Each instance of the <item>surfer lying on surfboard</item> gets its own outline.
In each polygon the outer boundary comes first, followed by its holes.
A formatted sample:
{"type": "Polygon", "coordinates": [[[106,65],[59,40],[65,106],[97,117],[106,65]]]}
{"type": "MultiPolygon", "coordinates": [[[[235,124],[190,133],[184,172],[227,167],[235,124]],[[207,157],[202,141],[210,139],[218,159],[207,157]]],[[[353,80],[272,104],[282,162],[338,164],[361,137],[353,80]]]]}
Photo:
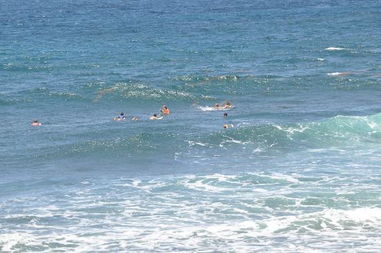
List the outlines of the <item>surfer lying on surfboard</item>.
{"type": "Polygon", "coordinates": [[[127,119],[126,118],[123,112],[121,112],[120,115],[119,115],[113,119],[116,121],[119,121],[127,119]]]}
{"type": "Polygon", "coordinates": [[[154,114],[148,119],[153,120],[159,120],[164,118],[161,116],[160,117],[156,114],[154,114]]]}
{"type": "Polygon", "coordinates": [[[33,126],[40,126],[43,124],[37,120],[33,120],[31,124],[33,126]]]}
{"type": "Polygon", "coordinates": [[[217,103],[217,104],[214,105],[214,108],[218,110],[222,110],[231,109],[233,106],[230,101],[226,101],[225,103],[221,104],[221,105],[217,103]]]}

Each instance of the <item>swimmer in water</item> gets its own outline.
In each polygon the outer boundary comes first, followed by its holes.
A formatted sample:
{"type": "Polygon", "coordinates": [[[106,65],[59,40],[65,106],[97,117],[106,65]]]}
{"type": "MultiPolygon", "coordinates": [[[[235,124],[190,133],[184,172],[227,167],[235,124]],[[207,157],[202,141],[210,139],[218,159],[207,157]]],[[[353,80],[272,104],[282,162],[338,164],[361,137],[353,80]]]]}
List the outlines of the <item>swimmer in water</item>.
{"type": "Polygon", "coordinates": [[[217,110],[231,109],[233,107],[231,103],[232,102],[227,101],[226,102],[222,104],[218,104],[218,103],[214,105],[214,108],[217,110]]]}
{"type": "Polygon", "coordinates": [[[33,120],[31,124],[33,126],[40,126],[43,124],[37,120],[33,120]]]}
{"type": "Polygon", "coordinates": [[[223,106],[224,109],[228,109],[232,108],[232,105],[230,101],[226,101],[223,106]]]}
{"type": "Polygon", "coordinates": [[[156,114],[152,114],[154,115],[149,118],[151,120],[158,120],[163,118],[161,117],[160,117],[156,114]]]}
{"type": "Polygon", "coordinates": [[[163,105],[160,112],[162,116],[163,115],[169,115],[170,113],[170,112],[169,108],[165,105],[163,105]]]}
{"type": "Polygon", "coordinates": [[[126,118],[123,112],[121,112],[119,116],[115,117],[114,120],[117,121],[125,120],[126,118]]]}
{"type": "Polygon", "coordinates": [[[225,111],[224,116],[226,119],[228,116],[228,115],[225,111]]]}
{"type": "Polygon", "coordinates": [[[223,128],[226,128],[224,129],[235,127],[231,124],[225,124],[224,123],[223,128]]]}

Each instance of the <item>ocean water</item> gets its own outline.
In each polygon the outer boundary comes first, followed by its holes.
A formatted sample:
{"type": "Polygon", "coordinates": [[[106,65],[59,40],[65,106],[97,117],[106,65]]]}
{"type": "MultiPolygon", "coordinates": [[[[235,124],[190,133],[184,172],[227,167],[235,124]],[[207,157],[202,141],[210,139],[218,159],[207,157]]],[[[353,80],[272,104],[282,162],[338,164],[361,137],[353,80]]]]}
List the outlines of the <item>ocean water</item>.
{"type": "Polygon", "coordinates": [[[381,2],[377,0],[352,1],[348,0],[299,1],[295,0],[182,1],[64,0],[41,1],[37,0],[0,1],[0,252],[375,252],[381,252],[381,2]],[[147,120],[165,104],[173,112],[162,120],[147,120]],[[230,100],[235,107],[226,111],[215,111],[212,105],[230,100]],[[128,120],[117,122],[112,119],[121,112],[127,114],[128,120]],[[44,124],[40,127],[32,127],[31,122],[36,119],[44,124]],[[223,124],[233,124],[232,128],[224,129],[223,124]],[[129,120],[132,116],[140,117],[139,121],[129,120]]]}

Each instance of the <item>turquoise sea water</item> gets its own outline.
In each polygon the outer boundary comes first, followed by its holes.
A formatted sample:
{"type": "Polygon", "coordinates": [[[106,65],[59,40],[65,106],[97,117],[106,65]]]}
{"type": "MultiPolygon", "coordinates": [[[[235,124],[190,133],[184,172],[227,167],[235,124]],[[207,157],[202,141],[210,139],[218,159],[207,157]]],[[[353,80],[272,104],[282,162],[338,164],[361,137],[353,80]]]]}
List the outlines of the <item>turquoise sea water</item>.
{"type": "Polygon", "coordinates": [[[99,1],[43,1],[0,1],[0,251],[5,252],[352,252],[381,252],[381,224],[381,1],[293,1],[287,0],[221,1],[99,1]],[[173,113],[159,121],[147,120],[165,104],[173,113]],[[213,111],[213,104],[231,100],[235,108],[228,111],[213,111]],[[111,120],[121,112],[127,114],[128,120],[118,122],[111,120]],[[29,124],[37,118],[44,124],[34,128],[29,124]],[[130,121],[131,116],[140,116],[140,121],[130,121]],[[233,124],[234,128],[224,129],[223,124],[233,124]]]}

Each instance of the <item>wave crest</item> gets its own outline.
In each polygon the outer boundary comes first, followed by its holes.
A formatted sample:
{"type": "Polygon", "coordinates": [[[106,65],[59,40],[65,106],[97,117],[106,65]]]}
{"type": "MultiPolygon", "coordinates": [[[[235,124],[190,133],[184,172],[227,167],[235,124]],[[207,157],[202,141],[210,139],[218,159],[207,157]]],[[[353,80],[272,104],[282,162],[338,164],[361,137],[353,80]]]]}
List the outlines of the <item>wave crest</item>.
{"type": "Polygon", "coordinates": [[[161,99],[172,100],[178,99],[185,100],[196,100],[198,97],[190,93],[183,91],[179,90],[158,88],[151,87],[141,83],[130,83],[120,82],[110,87],[97,90],[97,94],[96,99],[97,100],[101,99],[107,96],[119,96],[125,98],[143,99],[156,100],[163,100],[161,99]]]}
{"type": "Polygon", "coordinates": [[[259,150],[263,151],[276,150],[291,150],[303,148],[316,148],[346,145],[352,146],[360,144],[379,143],[381,140],[381,114],[367,116],[338,116],[319,122],[313,122],[288,125],[263,125],[240,127],[222,131],[211,135],[198,141],[211,148],[221,147],[225,148],[241,146],[250,146],[252,150],[259,150]]]}

